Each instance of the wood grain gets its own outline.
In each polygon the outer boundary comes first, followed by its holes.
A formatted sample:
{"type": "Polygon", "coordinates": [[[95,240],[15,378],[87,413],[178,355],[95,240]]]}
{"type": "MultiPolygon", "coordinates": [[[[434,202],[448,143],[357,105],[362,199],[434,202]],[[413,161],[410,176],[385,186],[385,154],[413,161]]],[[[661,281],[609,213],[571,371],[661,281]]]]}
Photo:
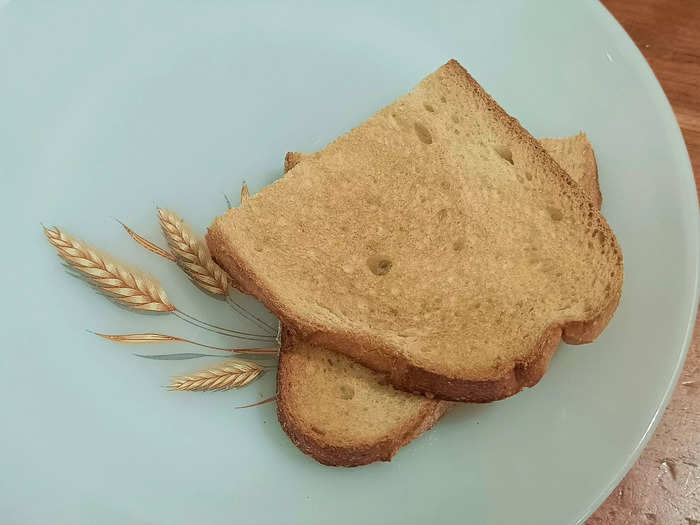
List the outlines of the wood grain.
{"type": "MultiPolygon", "coordinates": [[[[661,422],[636,464],[621,483],[588,521],[588,525],[654,524],[667,525],[700,525],[700,316],[696,321],[693,341],[677,387],[661,422]]],[[[645,56],[669,98],[683,133],[692,163],[697,188],[700,175],[700,0],[604,0],[604,4],[627,31],[645,56]]]]}

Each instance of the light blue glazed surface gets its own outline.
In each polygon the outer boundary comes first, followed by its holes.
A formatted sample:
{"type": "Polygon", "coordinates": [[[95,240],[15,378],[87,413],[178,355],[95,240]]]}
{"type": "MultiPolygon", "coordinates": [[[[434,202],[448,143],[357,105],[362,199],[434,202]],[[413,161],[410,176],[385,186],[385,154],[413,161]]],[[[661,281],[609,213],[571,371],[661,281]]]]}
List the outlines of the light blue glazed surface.
{"type": "MultiPolygon", "coordinates": [[[[0,373],[0,522],[16,524],[366,523],[574,524],[584,521],[630,467],[658,421],[682,365],[697,305],[698,209],[689,160],[672,111],[650,69],[625,33],[597,2],[495,2],[345,2],[236,4],[232,2],[9,2],[0,11],[0,173],[3,233],[0,373]],[[625,284],[621,306],[606,332],[591,346],[560,348],[542,382],[514,398],[485,406],[462,406],[448,414],[436,428],[401,451],[392,463],[348,470],[323,467],[301,454],[280,430],[273,405],[239,411],[232,408],[274,394],[274,373],[242,391],[206,394],[173,394],[163,388],[171,375],[189,372],[216,360],[148,361],[132,355],[154,349],[118,346],[86,333],[85,329],[112,332],[158,331],[224,345],[225,339],[192,329],[172,316],[145,316],[119,309],[67,274],[43,237],[39,222],[57,225],[158,275],[175,304],[208,320],[229,325],[237,323],[223,304],[198,292],[173,265],[141,250],[112,219],[116,216],[150,237],[160,240],[153,203],[176,210],[201,231],[225,208],[222,192],[236,197],[244,178],[254,193],[280,176],[285,151],[314,151],[374,113],[451,57],[459,59],[497,100],[537,137],[562,136],[585,130],[596,149],[606,216],[617,235],[625,257],[625,284]]],[[[157,352],[193,350],[158,347],[157,352]]]]}

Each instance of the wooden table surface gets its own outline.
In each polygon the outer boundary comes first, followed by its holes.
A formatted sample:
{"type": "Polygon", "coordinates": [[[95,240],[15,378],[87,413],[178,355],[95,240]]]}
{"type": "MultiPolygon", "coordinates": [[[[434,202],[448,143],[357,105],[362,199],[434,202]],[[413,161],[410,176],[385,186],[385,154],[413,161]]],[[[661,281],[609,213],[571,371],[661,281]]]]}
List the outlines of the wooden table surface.
{"type": "MultiPolygon", "coordinates": [[[[694,336],[681,377],[663,419],[636,464],[621,483],[588,521],[587,525],[631,524],[700,525],[700,316],[696,320],[694,336]]],[[[642,52],[651,66],[670,100],[683,133],[693,166],[696,186],[700,184],[700,0],[603,0],[604,4],[623,26],[642,52]]]]}

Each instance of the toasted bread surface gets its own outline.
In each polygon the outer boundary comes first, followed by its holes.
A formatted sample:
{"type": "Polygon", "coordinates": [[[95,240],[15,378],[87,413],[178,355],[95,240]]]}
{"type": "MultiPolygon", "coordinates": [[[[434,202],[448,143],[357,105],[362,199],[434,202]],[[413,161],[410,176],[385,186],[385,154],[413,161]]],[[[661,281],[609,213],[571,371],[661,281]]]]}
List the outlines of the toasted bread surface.
{"type": "MultiPolygon", "coordinates": [[[[400,392],[387,386],[383,375],[358,364],[342,354],[302,342],[298,344],[285,335],[278,373],[278,413],[284,429],[299,448],[322,463],[335,466],[355,466],[390,459],[398,449],[431,427],[448,407],[448,402],[431,400],[423,396],[400,392]]],[[[597,169],[592,149],[584,134],[565,138],[540,140],[547,151],[594,200],[599,195],[597,169]]],[[[289,152],[285,157],[284,167],[287,172],[312,154],[289,152]]]]}
{"type": "MultiPolygon", "coordinates": [[[[598,179],[598,171],[594,151],[584,132],[578,134],[563,138],[549,138],[539,139],[540,143],[550,156],[558,163],[586,194],[599,210],[603,202],[598,179]]],[[[288,171],[304,160],[313,157],[314,153],[287,152],[284,161],[284,172],[288,171]]]]}
{"type": "Polygon", "coordinates": [[[431,393],[448,400],[487,401],[503,398],[539,381],[560,338],[573,343],[591,342],[607,324],[619,301],[622,282],[622,255],[611,229],[581,189],[522,127],[499,107],[460,65],[452,60],[397,101],[295,168],[290,173],[214,222],[206,238],[217,260],[275,313],[299,339],[337,350],[384,374],[395,385],[408,391],[431,393]]]}
{"type": "Polygon", "coordinates": [[[400,448],[431,427],[448,407],[448,403],[399,391],[381,380],[381,375],[356,362],[345,355],[302,342],[296,342],[288,334],[283,337],[283,345],[279,364],[277,405],[278,417],[284,430],[299,448],[323,464],[335,466],[356,466],[378,461],[389,461],[400,448]]]}

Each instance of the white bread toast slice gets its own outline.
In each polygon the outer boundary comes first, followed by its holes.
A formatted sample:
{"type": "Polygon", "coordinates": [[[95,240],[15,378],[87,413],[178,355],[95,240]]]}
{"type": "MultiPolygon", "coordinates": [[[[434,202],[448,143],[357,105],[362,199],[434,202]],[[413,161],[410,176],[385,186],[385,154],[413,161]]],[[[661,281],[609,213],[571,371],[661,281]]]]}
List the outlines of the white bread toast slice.
{"type": "Polygon", "coordinates": [[[485,402],[510,396],[540,379],[560,338],[572,343],[590,342],[603,330],[618,304],[622,283],[622,255],[611,230],[592,202],[523,128],[497,105],[458,63],[450,61],[404,96],[235,209],[215,221],[206,237],[217,260],[275,313],[296,337],[346,354],[385,375],[396,386],[410,391],[430,393],[444,399],[485,402]]]}
{"type": "MultiPolygon", "coordinates": [[[[386,384],[383,374],[371,370],[340,353],[293,340],[284,331],[277,380],[277,409],[279,422],[294,444],[301,450],[323,464],[333,466],[357,466],[379,461],[389,461],[399,449],[432,427],[447,409],[450,403],[400,391],[386,384]]],[[[596,163],[593,150],[585,135],[581,134],[563,139],[545,139],[539,140],[550,154],[599,206],[601,201],[596,163]]],[[[284,170],[288,171],[312,154],[289,153],[285,157],[284,170]]]]}

